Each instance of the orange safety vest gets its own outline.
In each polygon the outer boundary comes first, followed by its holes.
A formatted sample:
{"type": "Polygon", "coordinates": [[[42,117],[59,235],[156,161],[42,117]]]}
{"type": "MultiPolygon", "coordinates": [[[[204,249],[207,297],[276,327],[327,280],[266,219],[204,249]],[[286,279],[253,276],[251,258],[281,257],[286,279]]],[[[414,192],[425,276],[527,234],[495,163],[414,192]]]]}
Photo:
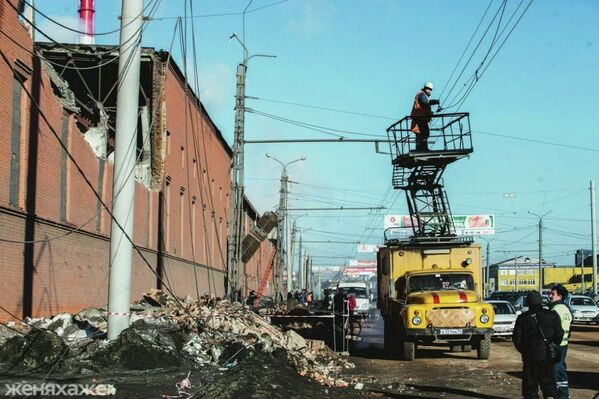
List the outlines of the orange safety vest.
{"type": "Polygon", "coordinates": [[[426,95],[425,91],[420,90],[416,95],[414,101],[412,110],[410,115],[412,118],[410,130],[415,134],[419,134],[420,132],[419,128],[415,121],[415,120],[423,120],[427,122],[427,123],[431,121],[430,113],[419,104],[418,98],[422,92],[426,95]]]}

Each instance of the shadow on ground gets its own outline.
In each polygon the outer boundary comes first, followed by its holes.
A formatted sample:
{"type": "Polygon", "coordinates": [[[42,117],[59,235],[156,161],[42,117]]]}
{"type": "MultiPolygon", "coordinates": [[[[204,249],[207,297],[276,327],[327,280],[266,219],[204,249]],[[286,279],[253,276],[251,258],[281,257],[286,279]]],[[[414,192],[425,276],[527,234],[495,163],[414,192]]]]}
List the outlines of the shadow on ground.
{"type": "MultiPolygon", "coordinates": [[[[575,389],[585,389],[590,390],[599,391],[599,372],[568,371],[569,387],[575,389]]],[[[522,379],[522,371],[511,371],[506,374],[522,379]]]]}

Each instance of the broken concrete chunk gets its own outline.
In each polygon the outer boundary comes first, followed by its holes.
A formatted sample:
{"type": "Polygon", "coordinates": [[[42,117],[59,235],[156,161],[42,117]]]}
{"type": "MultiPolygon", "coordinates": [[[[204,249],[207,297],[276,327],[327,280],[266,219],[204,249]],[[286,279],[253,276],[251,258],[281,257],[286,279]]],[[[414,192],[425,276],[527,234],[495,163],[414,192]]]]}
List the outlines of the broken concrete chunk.
{"type": "Polygon", "coordinates": [[[291,350],[297,350],[304,349],[306,346],[306,340],[294,331],[293,330],[289,330],[285,333],[287,337],[287,347],[291,350]]]}

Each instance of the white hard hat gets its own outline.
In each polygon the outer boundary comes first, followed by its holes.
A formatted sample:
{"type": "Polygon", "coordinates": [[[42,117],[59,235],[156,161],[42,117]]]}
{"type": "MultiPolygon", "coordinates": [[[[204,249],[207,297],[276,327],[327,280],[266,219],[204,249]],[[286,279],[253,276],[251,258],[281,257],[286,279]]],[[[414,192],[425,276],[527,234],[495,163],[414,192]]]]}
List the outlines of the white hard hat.
{"type": "Polygon", "coordinates": [[[425,82],[424,88],[429,88],[427,89],[433,90],[433,83],[431,82],[427,82],[426,84],[425,82]]]}

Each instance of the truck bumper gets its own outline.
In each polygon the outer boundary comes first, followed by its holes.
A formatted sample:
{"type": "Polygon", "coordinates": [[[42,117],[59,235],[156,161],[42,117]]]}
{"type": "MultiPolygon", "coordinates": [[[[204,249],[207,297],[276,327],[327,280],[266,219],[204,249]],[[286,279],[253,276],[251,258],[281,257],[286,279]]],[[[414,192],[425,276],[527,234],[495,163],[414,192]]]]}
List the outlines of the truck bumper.
{"type": "Polygon", "coordinates": [[[491,335],[493,331],[492,329],[482,328],[424,328],[422,329],[407,329],[407,336],[417,340],[424,339],[429,340],[433,337],[433,341],[464,341],[469,340],[474,336],[491,335]]]}

